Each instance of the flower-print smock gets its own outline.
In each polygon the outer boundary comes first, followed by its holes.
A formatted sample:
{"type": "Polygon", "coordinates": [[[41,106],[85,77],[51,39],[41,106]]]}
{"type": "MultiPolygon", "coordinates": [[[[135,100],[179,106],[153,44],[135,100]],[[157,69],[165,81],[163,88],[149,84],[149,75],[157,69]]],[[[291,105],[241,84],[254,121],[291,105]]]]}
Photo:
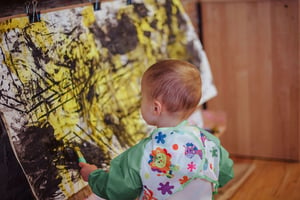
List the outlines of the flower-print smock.
{"type": "Polygon", "coordinates": [[[199,127],[189,125],[187,121],[184,121],[175,127],[158,128],[153,131],[150,136],[112,160],[109,173],[99,169],[91,173],[89,177],[89,183],[94,193],[104,198],[112,200],[132,200],[139,196],[140,200],[161,200],[166,199],[177,192],[181,190],[194,179],[199,178],[206,180],[212,183],[215,190],[229,181],[233,176],[233,162],[228,156],[228,152],[220,145],[220,141],[212,135],[199,127]]]}

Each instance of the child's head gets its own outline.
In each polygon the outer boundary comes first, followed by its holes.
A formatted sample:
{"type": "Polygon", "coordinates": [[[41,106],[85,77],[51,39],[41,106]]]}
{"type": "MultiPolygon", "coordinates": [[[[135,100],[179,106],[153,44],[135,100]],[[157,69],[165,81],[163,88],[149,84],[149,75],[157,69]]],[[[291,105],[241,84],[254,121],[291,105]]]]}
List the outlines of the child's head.
{"type": "Polygon", "coordinates": [[[193,112],[197,106],[200,100],[201,96],[201,82],[199,70],[193,65],[187,62],[178,60],[164,60],[156,63],[149,67],[144,74],[142,80],[142,114],[145,119],[145,113],[148,108],[149,104],[145,103],[146,101],[151,102],[158,101],[168,113],[173,114],[179,114],[185,117],[193,112]]]}

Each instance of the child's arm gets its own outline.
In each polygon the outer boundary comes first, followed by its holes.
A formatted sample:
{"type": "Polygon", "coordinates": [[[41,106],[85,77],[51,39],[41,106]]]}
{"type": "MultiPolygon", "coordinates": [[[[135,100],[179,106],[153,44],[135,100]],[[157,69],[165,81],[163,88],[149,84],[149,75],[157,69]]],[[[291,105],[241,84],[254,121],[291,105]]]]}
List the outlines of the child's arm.
{"type": "Polygon", "coordinates": [[[84,176],[88,175],[85,179],[88,179],[89,185],[94,193],[99,196],[106,199],[115,200],[130,200],[134,199],[141,194],[143,187],[140,176],[140,168],[141,156],[144,151],[144,146],[147,140],[142,140],[139,144],[135,145],[112,160],[110,164],[109,172],[99,169],[94,170],[93,166],[84,164],[79,164],[83,166],[82,175],[84,176]]]}
{"type": "Polygon", "coordinates": [[[82,162],[80,162],[79,165],[81,167],[81,171],[80,169],[81,176],[82,176],[84,181],[88,181],[88,176],[89,178],[90,173],[98,169],[97,166],[82,162]]]}

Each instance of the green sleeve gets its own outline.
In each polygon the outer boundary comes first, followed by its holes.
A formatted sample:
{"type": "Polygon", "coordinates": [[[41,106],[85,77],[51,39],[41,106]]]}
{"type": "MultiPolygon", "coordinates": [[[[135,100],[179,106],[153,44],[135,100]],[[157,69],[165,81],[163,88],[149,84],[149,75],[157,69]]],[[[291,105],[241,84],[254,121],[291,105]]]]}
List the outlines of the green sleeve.
{"type": "Polygon", "coordinates": [[[220,154],[221,154],[220,158],[219,171],[219,187],[223,187],[226,183],[234,177],[233,166],[233,161],[229,158],[229,154],[221,145],[220,147],[220,154]]]}
{"type": "Polygon", "coordinates": [[[223,187],[226,183],[234,177],[233,167],[233,163],[232,159],[229,158],[229,154],[225,148],[220,144],[220,140],[216,137],[214,136],[210,133],[202,129],[200,129],[203,134],[210,140],[214,142],[219,146],[220,152],[219,174],[219,187],[223,187]]]}
{"type": "Polygon", "coordinates": [[[93,192],[97,195],[103,198],[111,200],[132,200],[139,196],[142,190],[142,184],[141,179],[139,174],[140,170],[140,164],[145,145],[149,139],[148,138],[141,141],[141,142],[127,150],[112,160],[110,164],[110,168],[109,173],[99,169],[91,173],[88,180],[90,186],[93,192]]]}

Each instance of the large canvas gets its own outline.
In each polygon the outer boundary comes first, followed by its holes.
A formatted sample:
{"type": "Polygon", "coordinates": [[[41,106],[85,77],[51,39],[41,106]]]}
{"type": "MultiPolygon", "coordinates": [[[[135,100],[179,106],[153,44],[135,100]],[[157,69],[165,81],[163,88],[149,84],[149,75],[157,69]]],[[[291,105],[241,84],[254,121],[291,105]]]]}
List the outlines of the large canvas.
{"type": "Polygon", "coordinates": [[[140,79],[145,69],[158,60],[168,58],[175,58],[189,61],[198,66],[203,82],[203,97],[200,103],[204,102],[216,95],[208,62],[199,40],[179,0],[169,1],[162,1],[146,0],[148,1],[134,1],[131,5],[127,5],[122,1],[117,1],[102,3],[101,10],[94,11],[92,6],[87,6],[45,13],[41,17],[41,22],[29,23],[27,17],[14,18],[0,23],[0,106],[1,116],[16,156],[37,199],[67,199],[86,185],[80,177],[76,155],[71,149],[79,145],[87,161],[103,168],[108,167],[111,159],[146,136],[148,129],[140,115],[140,79]]]}

